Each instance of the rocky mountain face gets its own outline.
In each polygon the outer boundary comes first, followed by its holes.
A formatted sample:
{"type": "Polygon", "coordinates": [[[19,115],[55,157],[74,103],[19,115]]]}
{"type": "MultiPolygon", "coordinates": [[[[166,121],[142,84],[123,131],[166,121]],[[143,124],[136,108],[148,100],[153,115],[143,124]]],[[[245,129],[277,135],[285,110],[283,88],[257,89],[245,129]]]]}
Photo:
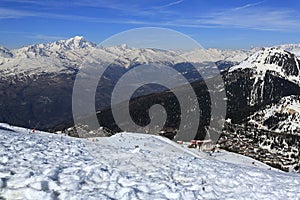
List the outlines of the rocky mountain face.
{"type": "Polygon", "coordinates": [[[295,134],[296,135],[300,133],[300,96],[296,95],[287,96],[282,98],[278,103],[274,103],[266,105],[250,116],[247,120],[249,125],[255,126],[257,129],[268,130],[279,133],[283,132],[287,132],[291,134],[295,134]]]}
{"type": "Polygon", "coordinates": [[[284,50],[276,48],[266,48],[257,52],[241,63],[228,69],[223,75],[226,87],[226,90],[229,101],[228,102],[228,116],[232,121],[234,123],[239,123],[243,122],[252,114],[257,111],[262,107],[272,103],[277,103],[284,97],[292,95],[299,95],[300,93],[299,59],[293,54],[284,50]]]}

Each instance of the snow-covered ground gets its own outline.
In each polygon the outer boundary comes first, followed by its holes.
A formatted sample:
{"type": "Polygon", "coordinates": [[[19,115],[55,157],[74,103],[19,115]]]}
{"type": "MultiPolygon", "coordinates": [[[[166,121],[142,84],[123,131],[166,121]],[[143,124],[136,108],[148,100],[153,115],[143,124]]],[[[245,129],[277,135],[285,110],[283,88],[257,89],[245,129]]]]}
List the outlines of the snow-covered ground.
{"type": "Polygon", "coordinates": [[[197,150],[191,151],[162,137],[150,135],[130,133],[121,133],[108,138],[78,139],[37,131],[33,133],[25,129],[14,127],[0,123],[0,199],[54,199],[300,199],[300,178],[298,174],[287,173],[265,168],[256,161],[257,167],[253,164],[254,160],[235,154],[225,152],[215,153],[210,156],[197,150]],[[229,163],[233,161],[238,164],[229,163]]]}
{"type": "MultiPolygon", "coordinates": [[[[249,166],[264,169],[271,170],[280,171],[279,169],[271,167],[268,165],[264,163],[246,156],[232,152],[231,152],[221,149],[218,150],[213,152],[207,152],[210,157],[215,159],[219,161],[236,164],[238,165],[249,166]]],[[[189,149],[197,153],[201,153],[202,152],[197,149],[189,149]]]]}

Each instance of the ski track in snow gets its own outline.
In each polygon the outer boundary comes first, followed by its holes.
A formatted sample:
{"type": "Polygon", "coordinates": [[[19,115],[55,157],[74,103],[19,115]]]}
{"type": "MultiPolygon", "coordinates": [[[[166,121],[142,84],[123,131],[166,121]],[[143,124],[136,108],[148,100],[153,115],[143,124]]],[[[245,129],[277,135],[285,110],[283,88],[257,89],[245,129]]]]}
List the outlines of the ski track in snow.
{"type": "MultiPolygon", "coordinates": [[[[203,153],[192,152],[162,137],[142,134],[124,133],[115,135],[109,138],[78,139],[37,131],[33,134],[28,130],[1,124],[0,133],[0,198],[11,199],[142,199],[300,199],[300,175],[269,170],[219,161],[203,153]]],[[[226,158],[234,157],[231,155],[226,158]]]]}

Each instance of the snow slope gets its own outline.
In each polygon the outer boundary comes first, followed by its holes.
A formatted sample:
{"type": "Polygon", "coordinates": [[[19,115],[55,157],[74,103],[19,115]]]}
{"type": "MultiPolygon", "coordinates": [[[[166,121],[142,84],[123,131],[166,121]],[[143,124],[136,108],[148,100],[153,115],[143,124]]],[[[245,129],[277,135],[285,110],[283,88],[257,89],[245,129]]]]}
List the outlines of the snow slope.
{"type": "Polygon", "coordinates": [[[83,139],[78,139],[36,131],[32,133],[28,130],[11,126],[4,124],[0,124],[0,159],[0,198],[11,199],[136,199],[263,199],[300,199],[299,189],[300,179],[299,175],[228,163],[216,160],[212,157],[206,156],[202,153],[197,156],[176,144],[158,136],[140,134],[124,133],[118,134],[109,138],[83,139]]]}
{"type": "MultiPolygon", "coordinates": [[[[227,151],[222,149],[218,149],[220,150],[213,152],[209,152],[210,157],[219,161],[241,165],[246,166],[256,167],[258,168],[270,170],[280,171],[281,170],[271,167],[268,165],[259,161],[243,155],[232,152],[227,151]]],[[[189,149],[192,151],[199,153],[199,150],[193,149],[189,149]]]]}

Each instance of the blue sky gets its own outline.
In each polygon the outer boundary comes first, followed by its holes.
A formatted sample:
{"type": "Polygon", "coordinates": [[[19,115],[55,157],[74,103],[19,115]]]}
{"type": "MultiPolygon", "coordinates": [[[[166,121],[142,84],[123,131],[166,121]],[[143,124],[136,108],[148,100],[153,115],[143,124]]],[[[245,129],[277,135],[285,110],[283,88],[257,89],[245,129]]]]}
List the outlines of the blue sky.
{"type": "Polygon", "coordinates": [[[289,43],[300,43],[300,4],[298,0],[283,1],[279,0],[266,0],[262,1],[248,0],[202,0],[128,0],[39,0],[0,0],[0,44],[9,48],[15,48],[36,43],[43,43],[72,37],[76,35],[80,35],[91,41],[98,43],[109,37],[122,31],[134,28],[147,27],[161,27],[173,29],[188,35],[207,48],[212,47],[237,49],[255,46],[268,46],[289,43]]]}

